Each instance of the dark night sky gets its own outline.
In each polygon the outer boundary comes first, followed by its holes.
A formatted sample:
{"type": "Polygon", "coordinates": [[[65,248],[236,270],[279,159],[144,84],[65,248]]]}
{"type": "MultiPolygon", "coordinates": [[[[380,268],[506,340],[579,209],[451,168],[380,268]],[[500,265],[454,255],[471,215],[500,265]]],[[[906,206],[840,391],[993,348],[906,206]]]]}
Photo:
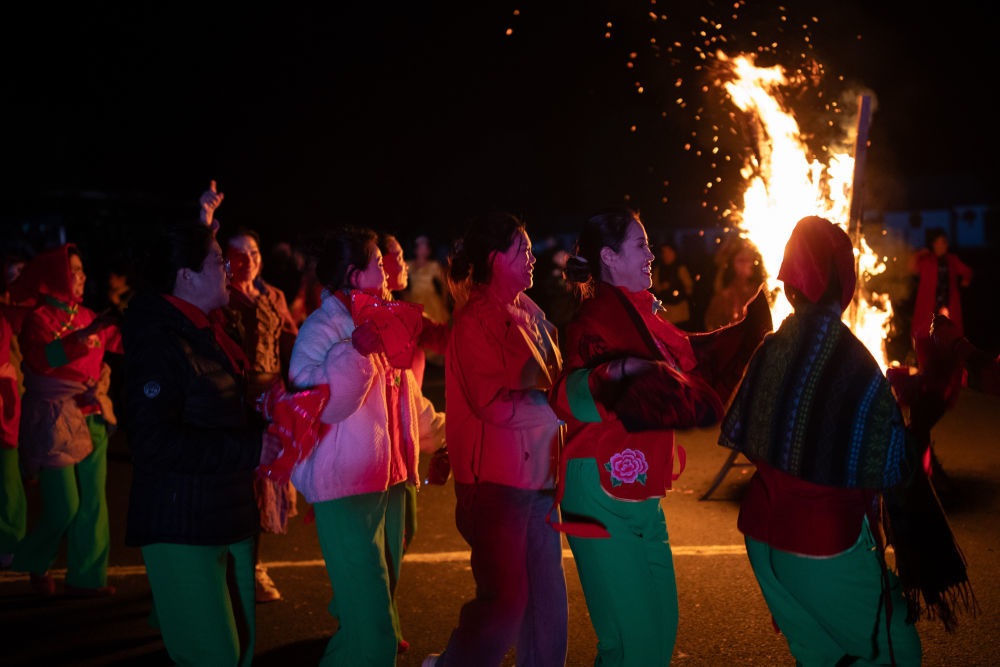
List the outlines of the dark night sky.
{"type": "MultiPolygon", "coordinates": [[[[418,229],[449,229],[467,216],[495,206],[524,213],[530,224],[556,230],[598,207],[627,201],[660,225],[693,226],[720,221],[701,206],[708,165],[681,148],[693,130],[702,142],[707,124],[731,111],[717,94],[699,91],[710,78],[695,50],[703,16],[721,24],[729,50],[777,41],[780,46],[762,57],[794,68],[809,35],[810,55],[825,64],[827,99],[867,87],[877,98],[869,166],[868,207],[893,209],[996,202],[997,143],[989,85],[996,81],[990,53],[997,26],[984,3],[956,0],[930,12],[899,2],[760,3],[676,2],[510,2],[441,4],[324,3],[324,7],[191,7],[159,2],[154,8],[89,3],[58,12],[44,4],[5,10],[0,20],[5,115],[3,197],[8,212],[43,211],[58,191],[99,191],[121,199],[191,204],[213,177],[227,196],[220,218],[283,234],[352,220],[409,234],[418,229]],[[681,93],[690,101],[683,109],[673,101],[681,93]],[[651,20],[650,9],[669,18],[651,20]]],[[[734,178],[707,199],[721,208],[736,194],[734,178]]],[[[825,121],[813,104],[803,123],[825,121]]],[[[731,137],[729,149],[745,152],[747,140],[731,137]]]]}

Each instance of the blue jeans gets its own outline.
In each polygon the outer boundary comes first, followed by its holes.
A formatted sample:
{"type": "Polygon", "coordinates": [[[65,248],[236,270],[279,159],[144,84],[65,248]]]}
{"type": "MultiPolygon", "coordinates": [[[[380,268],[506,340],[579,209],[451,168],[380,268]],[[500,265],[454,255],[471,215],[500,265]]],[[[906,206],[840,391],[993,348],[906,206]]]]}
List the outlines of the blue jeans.
{"type": "Polygon", "coordinates": [[[476,598],[463,605],[458,623],[438,664],[446,667],[474,665],[488,667],[500,664],[510,646],[516,643],[518,667],[564,666],[567,649],[567,598],[560,535],[547,524],[545,518],[553,503],[553,494],[490,483],[470,485],[456,483],[456,525],[471,548],[471,565],[477,588],[476,598]]]}

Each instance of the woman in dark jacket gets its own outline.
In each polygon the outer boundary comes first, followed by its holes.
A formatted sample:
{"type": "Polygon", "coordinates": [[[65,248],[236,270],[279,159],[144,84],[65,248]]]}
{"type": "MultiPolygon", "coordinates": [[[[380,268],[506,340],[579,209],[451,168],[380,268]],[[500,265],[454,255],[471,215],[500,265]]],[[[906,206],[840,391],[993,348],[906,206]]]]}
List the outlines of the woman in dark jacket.
{"type": "Polygon", "coordinates": [[[222,253],[209,228],[191,225],[168,230],[153,277],[155,292],[136,296],[127,312],[124,326],[127,384],[128,437],[134,463],[126,537],[127,544],[141,547],[163,637],[172,660],[179,663],[249,664],[252,658],[254,634],[254,581],[251,549],[258,522],[253,483],[255,466],[274,458],[269,446],[262,455],[261,429],[251,423],[245,399],[246,360],[237,344],[226,336],[214,311],[228,303],[227,273],[222,253]],[[235,612],[226,583],[228,555],[233,554],[239,599],[235,612]],[[241,645],[235,615],[243,615],[249,635],[241,645]]]}

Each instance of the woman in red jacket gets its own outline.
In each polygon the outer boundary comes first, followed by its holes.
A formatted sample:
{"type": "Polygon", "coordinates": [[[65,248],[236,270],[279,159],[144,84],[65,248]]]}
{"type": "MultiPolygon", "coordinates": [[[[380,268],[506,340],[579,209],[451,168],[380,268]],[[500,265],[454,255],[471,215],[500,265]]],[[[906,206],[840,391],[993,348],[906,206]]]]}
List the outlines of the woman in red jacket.
{"type": "Polygon", "coordinates": [[[770,327],[769,313],[761,295],[753,304],[753,318],[719,331],[704,340],[727,342],[729,353],[705,355],[706,348],[657,315],[661,307],[650,292],[652,255],[643,225],[635,213],[624,208],[589,218],[580,236],[577,255],[567,262],[567,280],[581,284],[588,297],[567,329],[566,369],[553,392],[557,413],[569,423],[567,442],[562,454],[562,510],[570,520],[556,526],[568,534],[598,642],[598,664],[646,667],[670,663],[678,621],[677,593],[665,517],[659,502],[675,477],[673,429],[714,423],[721,415],[722,405],[761,334],[770,327]]]}
{"type": "Polygon", "coordinates": [[[935,229],[928,232],[927,247],[916,252],[910,259],[910,270],[919,276],[919,280],[911,328],[916,353],[921,366],[927,362],[926,357],[932,319],[935,314],[944,314],[957,326],[959,335],[963,334],[963,319],[959,287],[967,287],[972,281],[972,270],[953,253],[948,251],[948,237],[942,229],[935,229]]]}
{"type": "Polygon", "coordinates": [[[567,645],[567,601],[559,535],[548,527],[545,516],[552,506],[553,466],[559,421],[548,403],[547,394],[562,366],[553,326],[524,291],[531,286],[534,259],[529,238],[521,221],[509,214],[494,214],[472,225],[452,259],[449,276],[455,283],[457,307],[446,356],[447,440],[456,484],[456,525],[472,549],[471,564],[477,587],[477,597],[463,606],[459,622],[442,656],[427,656],[425,667],[459,665],[499,666],[511,644],[517,643],[518,665],[564,665],[567,645]]]}
{"type": "Polygon", "coordinates": [[[25,382],[20,428],[22,464],[28,474],[39,476],[44,502],[43,515],[17,548],[11,569],[30,572],[33,589],[44,596],[54,593],[54,583],[47,571],[54,561],[63,536],[67,536],[68,548],[66,587],[69,594],[83,596],[111,595],[115,589],[107,584],[107,567],[110,545],[108,513],[105,490],[107,466],[108,424],[116,423],[107,394],[110,371],[103,358],[106,351],[121,353],[121,338],[117,328],[81,304],[86,278],[77,247],[68,244],[43,252],[31,261],[18,283],[18,289],[37,296],[37,306],[26,318],[18,338],[24,358],[25,382]]]}

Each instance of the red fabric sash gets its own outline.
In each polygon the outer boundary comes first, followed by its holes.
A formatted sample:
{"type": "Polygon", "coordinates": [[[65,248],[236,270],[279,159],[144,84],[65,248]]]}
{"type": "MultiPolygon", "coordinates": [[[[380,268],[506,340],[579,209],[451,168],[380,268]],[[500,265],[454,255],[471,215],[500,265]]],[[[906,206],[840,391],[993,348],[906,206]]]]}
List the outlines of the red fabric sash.
{"type": "Polygon", "coordinates": [[[674,361],[683,371],[689,371],[695,368],[697,361],[694,352],[686,334],[675,326],[659,317],[656,312],[659,308],[654,309],[654,305],[657,301],[652,293],[646,290],[635,292],[630,292],[622,288],[617,288],[636,309],[657,342],[665,347],[670,357],[667,361],[674,361]]]}
{"type": "Polygon", "coordinates": [[[295,464],[309,457],[314,447],[322,438],[329,426],[320,422],[320,416],[329,399],[329,386],[324,384],[299,392],[291,393],[287,391],[280,380],[276,380],[257,400],[257,409],[270,423],[266,431],[280,440],[282,448],[277,458],[269,465],[259,465],[258,476],[270,478],[280,485],[288,481],[295,464]]]}
{"type": "Polygon", "coordinates": [[[406,369],[411,368],[419,336],[423,326],[423,305],[406,302],[387,300],[366,290],[352,289],[336,291],[335,295],[351,314],[356,327],[372,321],[377,330],[383,345],[383,350],[390,365],[395,368],[406,369]]]}

